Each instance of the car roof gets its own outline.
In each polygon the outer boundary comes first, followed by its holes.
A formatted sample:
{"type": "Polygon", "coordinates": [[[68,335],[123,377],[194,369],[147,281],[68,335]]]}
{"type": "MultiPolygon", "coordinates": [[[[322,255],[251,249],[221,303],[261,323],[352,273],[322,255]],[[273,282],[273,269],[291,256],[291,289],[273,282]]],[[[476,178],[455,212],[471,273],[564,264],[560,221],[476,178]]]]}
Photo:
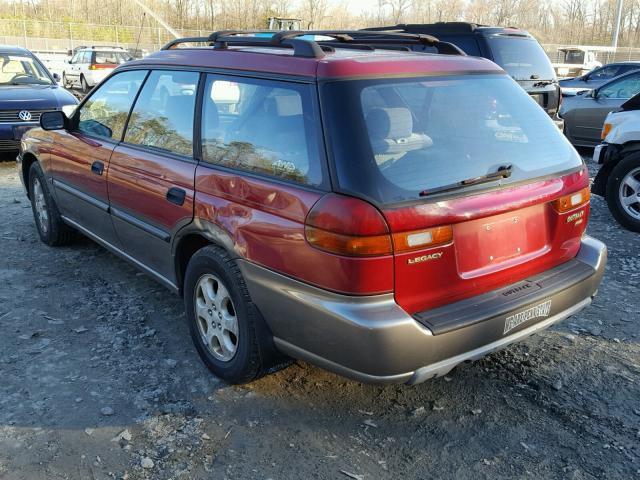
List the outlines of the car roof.
{"type": "Polygon", "coordinates": [[[629,76],[638,75],[640,72],[640,70],[632,70],[630,71],[625,73],[617,76],[609,80],[598,87],[598,88],[602,88],[606,86],[611,83],[619,81],[619,80],[629,76]]]}
{"type": "Polygon", "coordinates": [[[392,30],[396,29],[411,32],[422,32],[436,35],[472,35],[476,34],[485,35],[497,35],[510,36],[524,38],[533,38],[527,31],[514,27],[505,27],[484,25],[467,22],[437,22],[429,24],[399,24],[395,26],[383,27],[379,27],[374,30],[384,30],[382,29],[392,30]]]}
{"type": "Polygon", "coordinates": [[[173,66],[237,70],[281,75],[307,77],[322,79],[361,77],[374,77],[394,75],[422,75],[472,73],[504,73],[502,69],[492,62],[483,58],[460,55],[448,55],[392,50],[356,50],[344,48],[337,48],[320,58],[312,58],[295,56],[291,48],[231,47],[224,49],[215,49],[211,47],[193,47],[164,50],[154,53],[142,59],[129,62],[127,66],[173,66]]]}
{"type": "Polygon", "coordinates": [[[12,45],[0,45],[0,53],[14,53],[28,55],[32,55],[30,51],[24,48],[18,46],[12,45]]]}

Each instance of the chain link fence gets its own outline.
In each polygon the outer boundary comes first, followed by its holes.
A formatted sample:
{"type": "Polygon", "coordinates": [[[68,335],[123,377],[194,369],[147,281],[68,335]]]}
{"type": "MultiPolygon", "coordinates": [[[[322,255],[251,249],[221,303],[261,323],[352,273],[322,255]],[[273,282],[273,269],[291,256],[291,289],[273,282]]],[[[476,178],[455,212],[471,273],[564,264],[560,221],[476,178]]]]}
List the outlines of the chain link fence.
{"type": "MultiPolygon", "coordinates": [[[[112,45],[127,48],[138,48],[150,52],[158,50],[166,43],[174,38],[165,29],[159,26],[134,26],[91,24],[67,22],[52,22],[33,20],[0,19],[0,43],[18,45],[36,52],[47,53],[62,53],[79,46],[104,45],[112,45]]],[[[597,59],[604,64],[616,61],[640,60],[640,48],[620,47],[614,52],[597,52],[597,59]]],[[[544,44],[543,47],[552,62],[561,62],[562,60],[558,51],[559,44],[544,44]]],[[[210,30],[177,30],[183,36],[206,36],[216,29],[214,25],[210,30]]]]}

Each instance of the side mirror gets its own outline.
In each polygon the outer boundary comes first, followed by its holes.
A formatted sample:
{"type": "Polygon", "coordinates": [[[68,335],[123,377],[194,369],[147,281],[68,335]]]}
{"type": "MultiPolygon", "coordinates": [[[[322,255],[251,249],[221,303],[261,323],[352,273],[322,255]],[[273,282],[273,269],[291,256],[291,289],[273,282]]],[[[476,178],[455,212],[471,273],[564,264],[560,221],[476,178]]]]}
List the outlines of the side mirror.
{"type": "Polygon", "coordinates": [[[588,96],[592,98],[597,99],[598,97],[598,89],[594,89],[590,91],[589,92],[588,96]]]}
{"type": "Polygon", "coordinates": [[[59,74],[57,73],[53,73],[53,75],[52,75],[55,82],[60,82],[61,78],[59,74]]]}
{"type": "Polygon", "coordinates": [[[47,131],[65,129],[67,122],[67,118],[65,114],[61,111],[51,111],[42,113],[40,120],[40,125],[42,129],[47,131]]]}

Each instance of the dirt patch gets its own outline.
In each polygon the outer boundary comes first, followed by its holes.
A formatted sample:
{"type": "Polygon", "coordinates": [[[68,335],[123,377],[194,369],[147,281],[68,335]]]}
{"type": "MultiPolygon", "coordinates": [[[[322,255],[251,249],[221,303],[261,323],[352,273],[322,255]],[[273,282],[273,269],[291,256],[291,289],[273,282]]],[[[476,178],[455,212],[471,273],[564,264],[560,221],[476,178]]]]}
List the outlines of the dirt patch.
{"type": "Polygon", "coordinates": [[[618,227],[600,197],[593,197],[589,233],[607,243],[610,255],[605,278],[594,305],[566,322],[483,360],[454,370],[449,376],[414,386],[373,386],[354,383],[301,362],[245,387],[232,387],[220,382],[202,366],[188,336],[180,299],[89,240],[81,239],[68,248],[48,248],[38,240],[29,206],[12,162],[0,163],[0,233],[3,253],[0,264],[0,479],[175,479],[360,478],[364,479],[433,478],[557,478],[561,479],[640,478],[640,295],[640,237],[618,227]]]}

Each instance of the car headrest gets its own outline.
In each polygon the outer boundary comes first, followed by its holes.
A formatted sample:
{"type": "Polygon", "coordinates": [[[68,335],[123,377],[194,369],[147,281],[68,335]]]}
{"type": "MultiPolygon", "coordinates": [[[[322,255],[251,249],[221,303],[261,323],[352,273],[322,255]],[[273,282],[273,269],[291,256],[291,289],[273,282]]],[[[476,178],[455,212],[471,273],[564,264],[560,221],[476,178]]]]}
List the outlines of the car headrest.
{"type": "Polygon", "coordinates": [[[397,139],[410,137],[413,131],[413,121],[411,113],[409,109],[400,107],[392,108],[374,108],[366,115],[366,122],[370,137],[373,139],[397,139]]]}

